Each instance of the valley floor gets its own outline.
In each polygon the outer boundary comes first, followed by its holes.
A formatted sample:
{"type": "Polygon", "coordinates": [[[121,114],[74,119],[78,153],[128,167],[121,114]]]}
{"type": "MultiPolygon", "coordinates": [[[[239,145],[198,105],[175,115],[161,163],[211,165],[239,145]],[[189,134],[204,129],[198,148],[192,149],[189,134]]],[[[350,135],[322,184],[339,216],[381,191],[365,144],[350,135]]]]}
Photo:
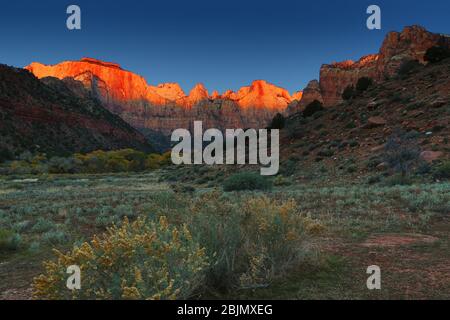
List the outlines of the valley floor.
{"type": "MultiPolygon", "coordinates": [[[[261,299],[450,299],[450,183],[426,183],[407,186],[383,186],[347,183],[295,182],[289,185],[275,187],[272,191],[265,193],[270,197],[282,199],[294,198],[301,210],[324,224],[326,230],[313,241],[319,252],[319,264],[301,266],[265,288],[241,290],[226,294],[212,293],[202,298],[261,299]],[[378,265],[381,269],[382,290],[369,291],[366,286],[366,268],[371,265],[378,265]]],[[[69,249],[73,243],[80,243],[104,231],[106,227],[126,216],[132,218],[138,215],[146,215],[155,209],[154,203],[159,202],[159,209],[171,206],[169,195],[175,192],[189,192],[189,197],[212,190],[214,186],[210,184],[198,184],[188,191],[179,190],[161,178],[163,171],[141,174],[89,175],[54,175],[26,178],[0,177],[0,230],[12,229],[20,235],[20,243],[15,250],[0,251],[0,299],[31,299],[31,280],[43,271],[42,261],[52,257],[52,248],[69,249]]]]}

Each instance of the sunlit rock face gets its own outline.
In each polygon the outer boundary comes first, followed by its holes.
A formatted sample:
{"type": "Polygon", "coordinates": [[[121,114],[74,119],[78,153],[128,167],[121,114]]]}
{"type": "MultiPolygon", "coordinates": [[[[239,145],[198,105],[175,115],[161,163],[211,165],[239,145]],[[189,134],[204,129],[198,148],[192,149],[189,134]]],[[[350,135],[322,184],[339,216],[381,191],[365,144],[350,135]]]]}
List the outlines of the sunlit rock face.
{"type": "Polygon", "coordinates": [[[292,99],[288,91],[282,88],[278,87],[263,80],[256,80],[248,87],[244,87],[240,89],[237,93],[237,102],[240,107],[244,108],[248,108],[252,107],[272,109],[277,111],[284,110],[292,100],[292,99]]]}
{"type": "Polygon", "coordinates": [[[320,88],[323,101],[326,106],[332,106],[342,101],[342,93],[348,85],[355,85],[360,77],[367,77],[374,78],[376,74],[376,68],[378,57],[378,55],[370,55],[362,58],[358,62],[348,61],[326,65],[322,65],[320,72],[320,88]]]}
{"type": "Polygon", "coordinates": [[[355,85],[360,77],[369,77],[377,81],[396,75],[402,63],[408,60],[417,60],[423,63],[423,58],[427,50],[433,46],[442,44],[446,46],[450,46],[450,37],[429,32],[421,26],[411,26],[406,28],[401,32],[392,32],[387,35],[382,45],[378,54],[365,56],[356,62],[348,61],[322,65],[320,72],[320,87],[325,106],[332,106],[342,101],[342,93],[348,85],[355,85]]]}
{"type": "Polygon", "coordinates": [[[25,68],[31,72],[38,78],[53,77],[61,79],[73,79],[79,81],[110,110],[115,113],[137,128],[148,128],[168,134],[176,128],[188,128],[194,120],[201,120],[218,128],[262,128],[266,126],[277,112],[283,112],[293,100],[288,91],[262,80],[254,81],[250,86],[242,87],[236,92],[229,90],[220,95],[216,90],[210,95],[203,84],[198,84],[186,95],[177,83],[166,83],[155,86],[149,85],[143,77],[123,69],[118,64],[106,62],[90,58],[84,58],[79,61],[68,61],[53,65],[46,65],[39,63],[33,63],[25,68]]]}

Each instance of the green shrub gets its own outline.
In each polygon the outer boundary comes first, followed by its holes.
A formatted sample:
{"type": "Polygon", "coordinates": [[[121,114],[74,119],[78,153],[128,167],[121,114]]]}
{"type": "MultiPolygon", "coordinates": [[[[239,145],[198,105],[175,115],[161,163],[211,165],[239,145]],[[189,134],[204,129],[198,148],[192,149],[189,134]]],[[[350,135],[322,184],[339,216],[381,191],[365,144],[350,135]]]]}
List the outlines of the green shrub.
{"type": "Polygon", "coordinates": [[[19,234],[12,232],[14,231],[4,229],[0,229],[0,252],[17,250],[20,246],[22,240],[19,234]]]}
{"type": "Polygon", "coordinates": [[[448,58],[450,58],[450,50],[448,47],[442,46],[436,46],[429,48],[426,52],[425,57],[424,55],[424,60],[429,62],[432,63],[436,63],[448,58]]]}
{"type": "Polygon", "coordinates": [[[323,149],[318,152],[318,156],[323,157],[332,157],[334,155],[334,151],[330,149],[323,149]]]}
{"type": "Polygon", "coordinates": [[[39,217],[36,222],[31,229],[33,232],[37,233],[41,233],[46,232],[56,227],[55,223],[48,219],[41,217],[39,217]]]}
{"type": "Polygon", "coordinates": [[[345,100],[349,100],[355,96],[355,89],[353,85],[348,85],[344,90],[342,94],[342,99],[345,100]]]}
{"type": "Polygon", "coordinates": [[[9,149],[0,147],[0,163],[1,163],[5,161],[12,160],[14,157],[14,155],[9,149]]]}
{"type": "Polygon", "coordinates": [[[356,165],[352,164],[347,167],[347,172],[350,173],[355,173],[358,169],[358,167],[356,165]]]}
{"type": "Polygon", "coordinates": [[[282,114],[278,113],[277,113],[272,120],[270,126],[271,129],[280,129],[280,130],[284,128],[285,126],[286,119],[285,118],[282,114]]]}
{"type": "Polygon", "coordinates": [[[52,245],[62,244],[68,241],[68,237],[65,232],[61,231],[56,231],[52,230],[47,232],[42,235],[42,240],[46,243],[52,245]]]}
{"type": "Polygon", "coordinates": [[[356,90],[361,93],[362,92],[366,91],[373,83],[373,81],[371,78],[365,77],[361,77],[357,82],[356,86],[356,90]]]}
{"type": "Polygon", "coordinates": [[[291,181],[289,180],[285,177],[281,175],[279,175],[274,179],[273,184],[276,186],[286,186],[291,184],[291,181]]]}
{"type": "Polygon", "coordinates": [[[325,109],[320,101],[316,100],[314,100],[314,101],[307,105],[303,111],[302,113],[303,117],[307,118],[312,116],[316,113],[322,111],[326,110],[325,109]]]}
{"type": "Polygon", "coordinates": [[[396,172],[400,173],[404,176],[410,173],[412,167],[418,164],[420,160],[420,149],[417,140],[417,135],[413,132],[406,132],[402,130],[395,130],[394,133],[390,135],[384,148],[384,152],[383,154],[384,160],[389,166],[392,169],[396,172]]]}
{"type": "Polygon", "coordinates": [[[436,179],[450,179],[450,161],[446,161],[442,163],[435,168],[433,174],[436,179]]]}
{"type": "Polygon", "coordinates": [[[224,191],[231,191],[252,190],[269,190],[273,187],[269,179],[257,173],[249,172],[244,172],[242,173],[238,173],[233,175],[229,177],[224,181],[223,186],[224,191]]]}
{"type": "Polygon", "coordinates": [[[382,180],[380,175],[372,175],[374,176],[370,176],[367,180],[367,183],[370,184],[375,184],[381,182],[381,180],[382,180]]]}
{"type": "Polygon", "coordinates": [[[395,175],[388,177],[383,181],[383,184],[387,186],[406,185],[410,185],[414,182],[413,181],[409,176],[405,176],[401,174],[395,174],[395,175]]]}
{"type": "Polygon", "coordinates": [[[55,250],[58,260],[45,262],[45,273],[35,278],[33,287],[35,296],[42,299],[188,299],[201,282],[204,270],[208,265],[204,250],[193,239],[186,226],[179,228],[169,226],[165,218],[161,217],[158,223],[154,222],[147,223],[143,217],[132,223],[125,220],[121,227],[113,227],[100,237],[94,237],[92,241],[84,243],[65,254],[55,250]],[[82,271],[82,285],[80,290],[67,290],[66,285],[67,276],[66,268],[71,265],[78,265],[82,271]]]}

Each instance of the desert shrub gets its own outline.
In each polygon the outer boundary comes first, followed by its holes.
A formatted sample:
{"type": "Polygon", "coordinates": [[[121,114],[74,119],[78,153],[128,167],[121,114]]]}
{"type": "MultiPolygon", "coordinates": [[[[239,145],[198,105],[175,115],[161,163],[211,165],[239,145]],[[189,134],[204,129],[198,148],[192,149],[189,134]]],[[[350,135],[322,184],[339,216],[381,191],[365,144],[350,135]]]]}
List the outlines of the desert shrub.
{"type": "Polygon", "coordinates": [[[20,160],[16,160],[18,161],[12,161],[9,166],[9,174],[19,174],[17,175],[26,174],[30,174],[32,171],[32,169],[30,165],[26,161],[20,160]]]}
{"type": "Polygon", "coordinates": [[[54,174],[63,173],[75,173],[76,171],[76,162],[74,158],[52,157],[48,162],[47,164],[49,173],[56,173],[54,174]]]}
{"type": "Polygon", "coordinates": [[[365,77],[361,77],[357,82],[356,86],[356,90],[359,92],[363,92],[367,90],[373,83],[373,81],[371,78],[365,77]]]}
{"type": "Polygon", "coordinates": [[[411,212],[418,213],[434,212],[447,214],[446,213],[450,212],[450,199],[449,195],[445,193],[433,192],[422,192],[411,196],[402,196],[402,200],[405,201],[408,208],[411,212]]]}
{"type": "Polygon", "coordinates": [[[211,259],[211,264],[207,274],[206,287],[212,290],[232,290],[238,288],[249,288],[263,286],[283,275],[292,268],[298,267],[311,252],[306,248],[309,238],[323,229],[321,224],[301,213],[294,200],[276,201],[264,196],[256,197],[247,197],[236,202],[230,200],[216,192],[205,194],[191,204],[188,225],[192,226],[192,233],[205,247],[208,255],[211,259]]]}
{"type": "Polygon", "coordinates": [[[276,186],[286,186],[291,184],[291,181],[289,180],[285,177],[281,175],[279,175],[274,179],[273,184],[276,186]]]}
{"type": "Polygon", "coordinates": [[[352,164],[350,164],[347,168],[347,172],[349,173],[353,173],[357,172],[358,168],[356,165],[352,164]]]}
{"type": "Polygon", "coordinates": [[[342,94],[342,99],[345,100],[349,100],[355,96],[355,89],[353,85],[348,85],[344,90],[342,94]]]}
{"type": "Polygon", "coordinates": [[[426,51],[424,58],[424,60],[429,62],[432,63],[436,63],[448,58],[450,58],[450,50],[448,47],[442,46],[433,46],[426,51]]]}
{"type": "Polygon", "coordinates": [[[400,174],[395,174],[393,175],[388,177],[384,179],[383,184],[387,186],[406,185],[411,185],[413,182],[413,180],[408,176],[400,174]]]}
{"type": "Polygon", "coordinates": [[[14,157],[14,155],[9,149],[0,147],[0,163],[1,163],[5,161],[12,160],[14,157]]]}
{"type": "Polygon", "coordinates": [[[314,100],[314,101],[307,105],[303,111],[302,113],[304,118],[310,117],[316,113],[317,112],[324,111],[325,109],[320,101],[316,100],[314,100]]]}
{"type": "Polygon", "coordinates": [[[231,191],[252,190],[270,190],[272,187],[271,181],[257,173],[251,172],[241,172],[243,173],[238,173],[231,176],[224,180],[223,187],[224,191],[231,191]]]}
{"type": "Polygon", "coordinates": [[[350,140],[347,142],[350,147],[354,148],[359,146],[359,145],[358,141],[354,140],[350,140]]]}
{"type": "Polygon", "coordinates": [[[285,118],[282,114],[278,113],[277,113],[272,120],[270,126],[271,129],[280,129],[280,130],[284,128],[285,126],[286,119],[285,118]]]}
{"type": "Polygon", "coordinates": [[[350,121],[350,122],[346,124],[345,128],[349,129],[353,129],[357,127],[356,122],[354,121],[350,121]]]}
{"type": "Polygon", "coordinates": [[[156,154],[149,154],[145,162],[145,168],[148,169],[152,170],[160,168],[164,160],[162,155],[156,154]]]}
{"type": "Polygon", "coordinates": [[[51,245],[55,245],[64,243],[68,241],[68,237],[66,233],[62,231],[52,230],[50,230],[42,235],[42,240],[46,243],[51,245]]]}
{"type": "Polygon", "coordinates": [[[393,134],[388,139],[384,149],[384,161],[388,164],[390,168],[404,176],[411,172],[412,167],[418,164],[420,160],[420,149],[417,140],[417,135],[409,133],[402,130],[395,130],[393,134]]]}
{"type": "Polygon", "coordinates": [[[380,175],[373,175],[369,177],[368,176],[367,183],[370,184],[375,184],[381,182],[381,180],[382,180],[380,175]]]}
{"type": "Polygon", "coordinates": [[[403,62],[398,70],[398,75],[401,76],[405,76],[415,72],[422,66],[418,60],[408,60],[403,62]]]}
{"type": "Polygon", "coordinates": [[[13,232],[13,231],[5,229],[0,229],[0,252],[17,250],[19,247],[21,243],[21,238],[19,234],[13,232]]]}
{"type": "Polygon", "coordinates": [[[436,167],[433,171],[434,171],[433,174],[436,179],[450,179],[450,161],[445,161],[436,167]]]}
{"type": "Polygon", "coordinates": [[[147,222],[143,217],[130,224],[126,218],[121,227],[113,226],[103,235],[99,237],[95,236],[92,241],[84,243],[80,246],[65,254],[55,250],[57,257],[55,261],[45,261],[45,273],[34,279],[34,293],[37,298],[50,299],[166,299],[189,298],[202,279],[204,270],[208,265],[204,249],[199,246],[193,239],[186,226],[179,228],[170,226],[165,217],[161,217],[158,222],[147,222]],[[67,276],[66,268],[71,265],[78,265],[82,272],[81,290],[70,291],[66,287],[67,276]]]}
{"type": "Polygon", "coordinates": [[[318,152],[318,156],[325,157],[330,157],[334,155],[334,151],[330,149],[323,149],[318,152]]]}
{"type": "Polygon", "coordinates": [[[41,217],[39,217],[36,222],[31,229],[33,232],[37,233],[41,233],[46,232],[55,228],[56,227],[55,223],[48,219],[41,217]]]}

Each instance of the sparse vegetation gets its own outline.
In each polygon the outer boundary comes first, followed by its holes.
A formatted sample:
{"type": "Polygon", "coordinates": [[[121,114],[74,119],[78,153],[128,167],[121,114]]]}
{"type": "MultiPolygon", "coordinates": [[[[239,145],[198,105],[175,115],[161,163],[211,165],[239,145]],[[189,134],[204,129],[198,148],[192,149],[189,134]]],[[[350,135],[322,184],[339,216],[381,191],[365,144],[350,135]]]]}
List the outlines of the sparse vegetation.
{"type": "Polygon", "coordinates": [[[445,161],[437,166],[434,171],[434,174],[435,178],[440,179],[450,179],[450,161],[445,161]]]}
{"type": "Polygon", "coordinates": [[[410,173],[413,167],[419,163],[420,159],[420,148],[417,141],[416,137],[413,133],[409,133],[401,130],[396,130],[389,138],[385,146],[384,159],[391,169],[399,173],[404,177],[410,173]]]}
{"type": "Polygon", "coordinates": [[[267,177],[262,176],[258,173],[248,172],[244,172],[242,173],[238,173],[231,176],[224,181],[223,186],[224,191],[232,191],[253,190],[269,190],[272,188],[272,184],[267,177]]]}

